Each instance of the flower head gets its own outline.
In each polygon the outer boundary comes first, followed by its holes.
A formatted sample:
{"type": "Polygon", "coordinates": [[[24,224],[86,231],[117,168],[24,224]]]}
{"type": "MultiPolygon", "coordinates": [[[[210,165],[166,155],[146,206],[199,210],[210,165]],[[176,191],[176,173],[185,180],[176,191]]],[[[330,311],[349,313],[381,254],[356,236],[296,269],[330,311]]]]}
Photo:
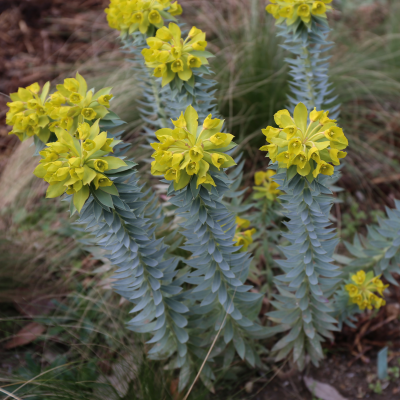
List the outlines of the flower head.
{"type": "Polygon", "coordinates": [[[334,172],[334,165],[340,165],[339,159],[343,158],[348,154],[343,151],[348,145],[348,141],[344,134],[343,130],[336,125],[335,121],[327,118],[328,112],[313,110],[308,117],[308,112],[304,104],[299,103],[296,107],[292,118],[288,110],[281,110],[276,113],[274,117],[275,121],[279,128],[268,127],[262,131],[266,137],[268,144],[259,149],[263,151],[268,151],[268,156],[272,162],[278,161],[280,168],[288,168],[295,164],[298,175],[307,176],[311,180],[320,174],[327,175],[332,175],[334,172]]]}
{"type": "Polygon", "coordinates": [[[260,199],[265,198],[273,202],[282,192],[278,189],[279,184],[275,182],[272,178],[276,173],[272,170],[267,171],[260,171],[256,172],[254,176],[255,186],[253,187],[254,193],[254,199],[260,199]]]}
{"type": "Polygon", "coordinates": [[[35,83],[25,88],[19,88],[17,93],[10,94],[12,101],[7,103],[9,110],[6,115],[6,124],[12,126],[12,131],[8,134],[15,134],[22,141],[29,137],[36,135],[44,142],[47,142],[50,135],[48,127],[50,120],[46,113],[44,106],[46,101],[50,84],[46,83],[42,88],[42,92],[39,96],[41,89],[39,83],[35,83]]]}
{"type": "Polygon", "coordinates": [[[176,1],[173,3],[169,0],[111,0],[108,8],[104,9],[107,16],[107,20],[111,28],[130,34],[138,30],[143,34],[150,32],[154,32],[154,28],[160,28],[164,26],[164,22],[162,14],[168,13],[170,15],[169,19],[174,19],[173,16],[182,14],[182,8],[176,1]]]}
{"type": "Polygon", "coordinates": [[[25,88],[19,88],[18,93],[12,93],[10,96],[13,101],[7,104],[10,108],[6,120],[7,124],[13,126],[13,128],[10,134],[16,134],[22,141],[31,136],[36,135],[42,142],[47,143],[51,133],[57,128],[68,130],[71,134],[75,134],[78,124],[85,120],[92,121],[96,119],[102,118],[108,113],[109,101],[112,97],[109,93],[112,88],[105,88],[98,92],[93,94],[92,90],[87,91],[87,84],[84,78],[78,72],[75,78],[66,78],[63,84],[57,85],[57,91],[49,96],[50,83],[45,83],[40,94],[40,86],[36,83],[25,88]]]}
{"type": "Polygon", "coordinates": [[[214,119],[209,114],[202,126],[198,126],[198,115],[194,107],[190,106],[180,116],[177,120],[172,121],[176,129],[163,128],[156,132],[158,142],[150,144],[155,151],[152,155],[154,159],[151,170],[153,175],[162,175],[166,179],[174,182],[174,190],[179,190],[187,186],[192,179],[196,179],[196,186],[202,185],[209,189],[216,185],[210,173],[212,171],[216,173],[220,170],[235,165],[234,159],[224,152],[236,146],[232,141],[233,135],[221,132],[224,120],[214,119]]]}
{"type": "Polygon", "coordinates": [[[212,56],[204,50],[207,45],[205,33],[194,27],[190,31],[188,36],[184,41],[181,37],[181,31],[178,25],[174,23],[170,23],[168,28],[164,27],[158,30],[155,37],[151,37],[147,39],[148,48],[143,49],[142,54],[144,57],[147,66],[154,69],[154,76],[158,77],[162,77],[162,87],[173,81],[176,77],[183,81],[191,81],[193,74],[193,69],[199,68],[203,65],[208,65],[207,57],[212,56]]]}
{"type": "Polygon", "coordinates": [[[383,291],[390,285],[384,285],[379,276],[374,277],[373,271],[366,274],[362,269],[355,274],[351,276],[351,283],[345,284],[345,290],[348,292],[351,303],[358,305],[361,310],[367,309],[371,309],[374,307],[378,309],[386,304],[385,300],[375,294],[376,292],[383,297],[383,291]]]}
{"type": "Polygon", "coordinates": [[[288,26],[292,25],[300,18],[304,24],[309,25],[313,16],[327,18],[326,12],[331,10],[333,8],[329,5],[333,0],[270,0],[272,4],[266,5],[266,11],[272,15],[277,21],[277,23],[281,23],[285,21],[288,26]]]}
{"type": "Polygon", "coordinates": [[[233,240],[235,242],[234,246],[242,246],[240,250],[241,251],[247,251],[249,245],[253,243],[253,234],[256,233],[256,229],[241,230],[248,228],[250,225],[250,221],[246,219],[243,219],[238,216],[236,218],[236,231],[233,240]]]}
{"type": "Polygon", "coordinates": [[[109,150],[103,150],[105,146],[111,148],[120,142],[108,137],[106,132],[100,132],[99,125],[99,119],[90,127],[88,123],[79,124],[77,132],[74,136],[62,128],[54,128],[58,140],[47,144],[46,148],[39,153],[43,157],[33,173],[50,184],[46,194],[48,198],[57,197],[65,193],[74,195],[73,201],[77,211],[81,210],[90,193],[90,185],[95,189],[112,186],[113,182],[105,175],[109,171],[128,165],[118,157],[106,156],[109,150]]]}

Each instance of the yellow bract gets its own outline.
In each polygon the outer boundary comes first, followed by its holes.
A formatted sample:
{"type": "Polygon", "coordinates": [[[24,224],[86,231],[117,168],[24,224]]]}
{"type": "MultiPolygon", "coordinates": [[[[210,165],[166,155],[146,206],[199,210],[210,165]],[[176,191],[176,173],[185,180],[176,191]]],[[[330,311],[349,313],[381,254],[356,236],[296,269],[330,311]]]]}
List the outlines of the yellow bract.
{"type": "Polygon", "coordinates": [[[50,86],[49,82],[45,84],[40,95],[40,86],[36,83],[25,88],[19,88],[18,92],[10,94],[10,98],[14,101],[6,104],[11,108],[7,114],[6,124],[14,126],[10,134],[16,134],[21,141],[34,135],[38,136],[41,141],[45,143],[49,140],[50,133],[55,131],[56,128],[61,128],[67,130],[72,134],[76,131],[78,124],[87,121],[92,121],[96,119],[102,118],[108,113],[109,103],[113,95],[109,94],[111,87],[105,88],[95,93],[91,90],[87,91],[87,84],[84,78],[78,72],[75,78],[66,78],[63,85],[57,85],[57,91],[48,97],[50,86]]]}
{"type": "Polygon", "coordinates": [[[333,0],[269,0],[273,4],[266,5],[266,11],[274,16],[278,23],[285,21],[288,26],[293,24],[300,18],[304,23],[309,24],[311,21],[313,15],[320,17],[327,18],[326,12],[331,10],[333,8],[329,5],[333,0]]]}
{"type": "Polygon", "coordinates": [[[252,235],[257,231],[254,228],[249,230],[242,231],[242,229],[247,229],[250,225],[250,221],[246,219],[243,219],[238,216],[236,218],[236,231],[233,240],[235,242],[234,246],[241,246],[243,247],[239,250],[242,251],[247,251],[249,245],[253,243],[253,240],[252,235]]]}
{"type": "Polygon", "coordinates": [[[181,37],[181,31],[178,25],[174,23],[170,23],[168,28],[163,27],[157,31],[156,37],[147,38],[147,43],[150,48],[145,48],[142,52],[147,66],[154,69],[154,76],[158,77],[162,77],[162,87],[174,80],[176,74],[183,81],[188,81],[192,78],[193,74],[192,70],[208,64],[207,58],[212,55],[204,50],[207,45],[205,33],[195,27],[192,28],[188,36],[184,41],[181,37]]]}
{"type": "Polygon", "coordinates": [[[266,138],[268,144],[259,149],[263,151],[268,151],[268,156],[272,162],[278,161],[280,168],[288,168],[294,164],[297,168],[297,173],[303,176],[307,176],[311,180],[320,174],[331,175],[335,172],[333,165],[340,165],[339,159],[343,158],[348,154],[343,151],[348,145],[348,141],[341,128],[337,127],[336,121],[328,118],[329,112],[317,111],[315,108],[308,117],[308,111],[304,104],[299,103],[296,107],[292,118],[288,110],[281,110],[276,113],[274,118],[279,128],[269,126],[262,131],[266,138]]]}
{"type": "Polygon", "coordinates": [[[198,115],[194,107],[190,106],[180,116],[178,120],[172,122],[176,129],[162,128],[155,133],[159,141],[150,145],[155,151],[151,156],[156,160],[152,162],[151,173],[156,176],[162,175],[168,180],[174,181],[174,190],[179,190],[188,185],[192,177],[197,176],[196,186],[202,185],[209,189],[216,184],[208,171],[218,172],[221,168],[226,168],[236,165],[231,156],[224,153],[236,146],[232,141],[233,135],[221,132],[224,120],[212,119],[210,114],[202,126],[198,126],[198,115]]]}
{"type": "Polygon", "coordinates": [[[268,200],[273,201],[282,193],[278,188],[279,186],[272,178],[276,173],[272,170],[267,171],[259,171],[255,173],[254,177],[255,185],[252,189],[255,191],[254,196],[255,199],[267,198],[268,200]]]}
{"type": "Polygon", "coordinates": [[[143,34],[147,33],[150,27],[161,28],[164,24],[164,22],[162,14],[166,14],[167,18],[173,16],[182,14],[182,8],[176,1],[172,3],[170,0],[111,0],[108,8],[104,10],[107,15],[107,20],[111,28],[121,31],[125,31],[130,34],[138,30],[143,34]]]}
{"type": "Polygon", "coordinates": [[[349,295],[351,303],[358,305],[361,310],[368,309],[372,310],[373,306],[378,309],[386,304],[385,300],[374,293],[377,293],[383,297],[383,291],[390,285],[384,285],[379,276],[374,277],[373,271],[366,274],[362,269],[350,277],[352,282],[344,286],[349,295]]]}
{"type": "Polygon", "coordinates": [[[89,185],[93,184],[96,189],[113,186],[113,193],[110,188],[108,193],[118,194],[117,190],[110,179],[103,173],[107,171],[119,168],[128,165],[118,157],[105,156],[121,140],[108,139],[106,131],[100,133],[99,124],[99,119],[91,127],[86,123],[78,124],[77,134],[73,135],[61,128],[54,128],[58,140],[47,144],[46,148],[39,153],[43,157],[33,173],[38,177],[42,178],[51,185],[47,189],[46,197],[51,198],[57,197],[65,193],[74,195],[73,202],[79,212],[90,194],[89,185]]]}

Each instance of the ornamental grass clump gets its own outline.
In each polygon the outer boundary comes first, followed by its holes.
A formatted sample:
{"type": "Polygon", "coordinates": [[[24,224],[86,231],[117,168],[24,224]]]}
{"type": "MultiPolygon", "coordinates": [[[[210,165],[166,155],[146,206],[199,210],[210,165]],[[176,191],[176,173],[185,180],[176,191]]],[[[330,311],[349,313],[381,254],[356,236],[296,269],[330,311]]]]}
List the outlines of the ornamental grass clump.
{"type": "Polygon", "coordinates": [[[212,119],[211,114],[204,120],[203,125],[198,126],[198,112],[190,105],[177,121],[172,121],[176,129],[165,128],[154,132],[159,142],[150,144],[155,151],[151,156],[156,160],[152,162],[151,171],[154,176],[164,176],[166,180],[173,181],[174,190],[179,190],[187,186],[191,180],[195,179],[197,189],[202,184],[210,191],[211,187],[216,185],[210,173],[212,171],[216,172],[237,164],[226,152],[237,146],[232,141],[233,135],[221,132],[224,121],[219,119],[212,119]]]}
{"type": "Polygon", "coordinates": [[[186,39],[183,40],[180,27],[174,23],[170,23],[168,28],[166,27],[157,30],[156,37],[151,37],[146,40],[150,48],[143,49],[142,54],[148,67],[154,69],[153,76],[162,78],[162,87],[173,81],[176,77],[183,81],[187,82],[194,87],[194,82],[193,69],[198,69],[203,65],[208,65],[207,57],[212,56],[211,53],[204,51],[207,45],[206,38],[206,34],[196,27],[192,27],[186,39]]]}
{"type": "Polygon", "coordinates": [[[282,110],[277,112],[274,116],[275,121],[279,128],[269,126],[262,131],[266,137],[268,145],[261,147],[261,151],[268,151],[268,156],[272,162],[277,161],[280,168],[289,168],[296,165],[296,172],[302,176],[307,176],[310,182],[320,174],[329,175],[333,175],[334,171],[333,165],[340,165],[340,160],[348,154],[343,151],[348,145],[348,141],[344,134],[342,129],[337,126],[335,120],[329,119],[328,112],[313,110],[308,117],[307,107],[301,103],[296,106],[292,117],[288,110],[282,110]]]}
{"type": "Polygon", "coordinates": [[[182,8],[177,1],[173,2],[169,0],[111,0],[109,7],[104,10],[107,15],[107,20],[111,28],[121,31],[122,36],[138,31],[143,34],[152,34],[155,30],[164,26],[164,19],[171,20],[175,16],[182,14],[182,8]]]}

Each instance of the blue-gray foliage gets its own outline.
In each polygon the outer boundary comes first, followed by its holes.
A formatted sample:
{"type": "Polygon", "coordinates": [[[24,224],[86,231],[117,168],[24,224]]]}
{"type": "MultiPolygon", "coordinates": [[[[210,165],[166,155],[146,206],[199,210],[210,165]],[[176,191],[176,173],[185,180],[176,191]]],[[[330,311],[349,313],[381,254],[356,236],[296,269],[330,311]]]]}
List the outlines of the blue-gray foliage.
{"type": "Polygon", "coordinates": [[[330,110],[330,117],[334,118],[338,117],[340,104],[332,105],[338,96],[331,96],[334,91],[328,77],[329,60],[331,56],[323,54],[330,50],[334,43],[328,41],[328,37],[330,30],[327,20],[321,17],[312,16],[310,27],[307,27],[300,18],[293,25],[289,26],[282,24],[278,25],[278,36],[282,36],[284,40],[282,47],[294,55],[296,58],[286,58],[285,60],[289,65],[291,78],[290,85],[292,94],[287,96],[292,110],[300,102],[304,103],[310,112],[315,107],[319,110],[330,110]]]}
{"type": "Polygon", "coordinates": [[[333,200],[329,189],[331,177],[321,176],[311,182],[291,170],[278,169],[278,173],[273,177],[285,194],[279,197],[283,201],[284,215],[290,220],[284,224],[288,227],[288,232],[282,234],[291,244],[279,247],[286,260],[275,260],[285,274],[274,277],[279,292],[272,303],[277,310],[267,314],[277,325],[270,330],[271,335],[278,332],[289,332],[273,346],[272,352],[276,355],[276,359],[280,360],[292,353],[293,361],[302,369],[306,363],[306,355],[310,356],[312,362],[316,365],[323,356],[321,344],[325,338],[333,339],[332,332],[337,330],[336,321],[331,315],[334,311],[330,300],[338,283],[341,283],[341,270],[333,264],[333,254],[338,242],[334,228],[330,227],[329,215],[333,200]]]}

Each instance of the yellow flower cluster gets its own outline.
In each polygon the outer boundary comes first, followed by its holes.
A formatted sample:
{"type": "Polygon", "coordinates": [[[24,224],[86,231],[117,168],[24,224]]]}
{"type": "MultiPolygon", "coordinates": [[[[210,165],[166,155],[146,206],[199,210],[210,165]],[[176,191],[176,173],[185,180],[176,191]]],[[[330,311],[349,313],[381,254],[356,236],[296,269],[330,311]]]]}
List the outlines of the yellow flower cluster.
{"type": "Polygon", "coordinates": [[[212,57],[211,53],[204,51],[207,45],[205,33],[195,27],[190,30],[188,36],[184,41],[181,37],[181,31],[178,25],[174,23],[170,23],[168,28],[163,27],[157,31],[156,37],[147,38],[147,43],[150,48],[143,49],[142,53],[149,68],[154,68],[154,77],[162,77],[162,87],[173,81],[176,75],[183,81],[189,81],[193,74],[192,69],[201,67],[208,64],[207,57],[212,57]]]}
{"type": "Polygon", "coordinates": [[[208,171],[218,172],[222,168],[226,168],[236,164],[230,156],[224,153],[237,145],[232,142],[233,135],[221,132],[224,121],[219,119],[212,119],[211,113],[204,121],[203,126],[198,126],[198,114],[192,106],[188,106],[184,114],[182,113],[178,120],[172,122],[175,127],[174,129],[164,128],[159,130],[155,133],[159,142],[150,144],[155,151],[151,156],[156,160],[151,163],[151,173],[156,176],[164,176],[166,180],[174,181],[174,190],[179,190],[188,185],[193,176],[197,176],[197,188],[200,184],[209,189],[216,184],[208,171]]]}
{"type": "Polygon", "coordinates": [[[269,126],[262,131],[266,137],[268,144],[259,149],[263,151],[268,151],[268,156],[272,162],[278,161],[280,168],[288,168],[294,164],[297,168],[297,173],[303,176],[307,176],[311,180],[320,174],[331,175],[334,173],[334,167],[330,164],[339,165],[340,163],[339,159],[344,158],[348,153],[341,151],[348,146],[348,141],[341,128],[337,127],[336,120],[332,120],[328,118],[329,110],[328,112],[313,110],[308,117],[308,112],[306,107],[303,103],[299,103],[296,107],[292,118],[288,110],[280,110],[274,116],[275,121],[279,128],[269,126]]]}
{"type": "Polygon", "coordinates": [[[255,185],[252,189],[255,191],[254,195],[254,199],[266,198],[271,201],[274,201],[282,192],[278,189],[279,185],[271,178],[277,173],[271,169],[267,171],[259,171],[255,173],[254,177],[255,185]]]}
{"type": "Polygon", "coordinates": [[[351,302],[358,305],[361,310],[367,309],[371,310],[373,306],[378,309],[386,304],[386,301],[382,298],[376,295],[375,292],[376,292],[383,297],[383,291],[390,285],[384,285],[379,276],[375,277],[374,276],[373,272],[366,273],[362,270],[361,270],[351,277],[352,283],[346,285],[345,288],[349,294],[351,302]]]}
{"type": "Polygon", "coordinates": [[[171,19],[171,17],[182,14],[182,7],[176,1],[173,3],[169,0],[111,0],[109,7],[104,10],[107,15],[107,20],[111,28],[121,31],[126,32],[130,34],[138,30],[143,34],[147,33],[150,27],[161,28],[164,24],[163,17],[167,19],[171,19]]]}
{"type": "Polygon", "coordinates": [[[103,118],[108,112],[110,106],[109,102],[114,95],[109,94],[112,88],[105,88],[94,94],[92,90],[87,91],[87,84],[84,78],[78,72],[75,78],[68,78],[64,80],[64,84],[57,85],[57,91],[47,98],[50,86],[47,82],[43,87],[41,94],[39,96],[40,88],[39,83],[35,83],[25,88],[19,88],[18,92],[10,94],[12,102],[7,103],[10,109],[6,116],[6,123],[14,128],[9,134],[16,134],[21,141],[36,134],[44,144],[48,141],[50,134],[58,127],[65,129],[72,133],[76,131],[79,122],[86,120],[91,121],[95,119],[103,118]]]}
{"type": "Polygon", "coordinates": [[[270,0],[271,4],[267,5],[266,10],[268,13],[272,14],[274,18],[278,20],[278,23],[283,22],[285,19],[288,26],[294,24],[299,17],[304,23],[309,24],[313,15],[316,16],[326,18],[326,12],[333,8],[329,5],[333,0],[270,0]]]}
{"type": "Polygon", "coordinates": [[[242,251],[247,251],[249,245],[253,243],[253,240],[252,235],[257,231],[254,228],[249,230],[241,231],[244,229],[248,228],[250,225],[250,221],[246,219],[243,219],[238,216],[236,218],[236,230],[235,235],[233,241],[236,242],[233,246],[241,246],[243,247],[239,250],[242,251]]]}
{"type": "Polygon", "coordinates": [[[106,132],[100,132],[98,120],[91,126],[86,122],[80,123],[74,136],[62,128],[56,128],[55,133],[58,140],[47,144],[46,148],[39,153],[43,157],[33,173],[38,177],[42,178],[51,185],[47,189],[46,197],[53,198],[60,196],[65,192],[74,195],[73,200],[75,206],[79,212],[90,194],[89,184],[96,189],[100,188],[108,193],[118,195],[117,190],[111,180],[104,175],[105,171],[116,169],[128,165],[119,158],[105,155],[113,151],[113,147],[121,141],[108,138],[106,132]]]}
{"type": "Polygon", "coordinates": [[[6,115],[6,124],[13,127],[12,131],[8,134],[15,134],[22,141],[28,137],[36,135],[44,142],[46,142],[50,134],[48,127],[50,121],[47,115],[47,111],[44,106],[49,89],[49,83],[45,84],[40,95],[41,88],[37,82],[25,88],[19,88],[17,93],[10,94],[12,102],[7,103],[9,110],[6,115]]]}

